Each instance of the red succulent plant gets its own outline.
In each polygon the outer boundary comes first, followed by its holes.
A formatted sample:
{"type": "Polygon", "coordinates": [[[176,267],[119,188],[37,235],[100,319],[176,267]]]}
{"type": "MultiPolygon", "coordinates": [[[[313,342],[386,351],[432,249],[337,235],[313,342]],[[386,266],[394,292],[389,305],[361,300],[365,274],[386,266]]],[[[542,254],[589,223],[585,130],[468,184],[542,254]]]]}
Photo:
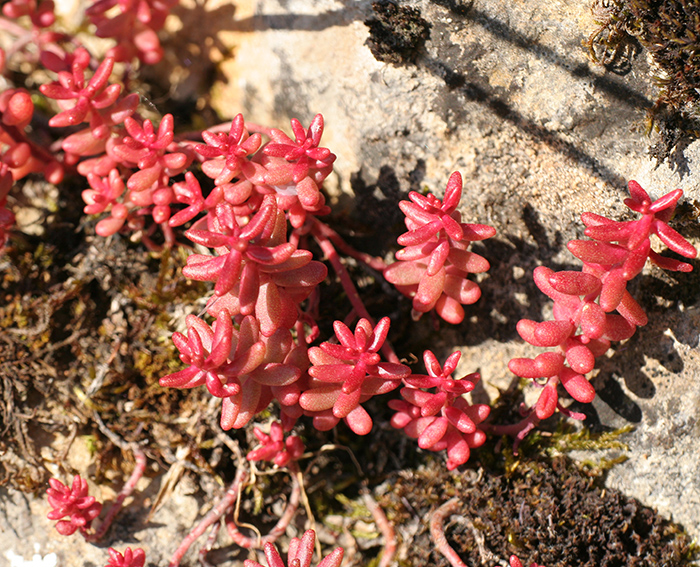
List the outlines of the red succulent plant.
{"type": "Polygon", "coordinates": [[[102,506],[93,496],[89,496],[87,482],[79,475],[75,475],[70,488],[54,478],[49,479],[50,486],[47,490],[48,502],[53,509],[46,516],[51,520],[57,520],[56,529],[61,535],[72,535],[77,529],[85,534],[90,527],[93,520],[99,516],[102,506]]]}
{"type": "Polygon", "coordinates": [[[146,557],[143,549],[137,548],[133,550],[129,547],[126,548],[123,554],[110,547],[108,551],[110,559],[108,563],[105,567],[144,567],[146,557]]]}
{"type": "MultiPolygon", "coordinates": [[[[303,535],[301,539],[297,538],[292,539],[289,545],[287,563],[283,561],[279,553],[273,544],[269,543],[265,545],[264,551],[267,562],[267,567],[310,567],[313,557],[314,552],[315,532],[312,530],[307,530],[303,535]]],[[[342,548],[338,547],[318,563],[316,567],[340,567],[344,551],[342,548]]],[[[266,567],[255,561],[250,560],[244,560],[244,567],[266,567]]]]}
{"type": "Polygon", "coordinates": [[[343,418],[355,433],[362,435],[369,433],[372,427],[372,419],[360,404],[373,396],[388,392],[399,386],[402,379],[410,375],[410,369],[402,364],[382,361],[379,352],[386,339],[390,324],[389,318],[385,317],[373,328],[368,319],[360,319],[353,332],[339,320],[334,323],[335,334],[340,344],[325,342],[319,346],[309,349],[308,355],[311,362],[309,386],[301,395],[299,402],[306,414],[314,416],[314,425],[319,429],[328,430],[343,418]]]}
{"type": "Polygon", "coordinates": [[[246,457],[248,461],[253,461],[264,460],[273,462],[277,466],[282,467],[286,466],[289,462],[298,460],[302,455],[304,451],[304,447],[303,443],[299,437],[295,435],[290,435],[285,438],[282,425],[276,421],[271,424],[269,434],[265,433],[258,427],[254,427],[254,433],[260,444],[258,447],[248,453],[246,457]]]}
{"type": "Polygon", "coordinates": [[[647,324],[647,315],[626,289],[627,283],[641,272],[648,258],[661,268],[676,271],[691,271],[693,266],[676,259],[664,257],[652,250],[650,236],[655,235],[673,251],[687,258],[696,258],[697,250],[668,224],[683,191],[675,190],[653,201],[637,182],[629,181],[630,198],[624,201],[631,210],[642,215],[638,220],[619,222],[591,213],[583,213],[582,219],[587,228],[584,234],[593,240],[573,240],[568,245],[569,250],[584,263],[581,272],[569,271],[555,272],[541,265],[534,272],[534,281],[540,290],[554,300],[553,321],[540,322],[521,320],[517,325],[518,332],[525,341],[537,347],[557,347],[556,351],[547,351],[533,358],[514,358],[509,363],[509,369],[518,376],[531,379],[543,389],[533,409],[525,412],[525,420],[513,426],[491,426],[493,432],[514,434],[516,446],[539,420],[548,418],[557,410],[577,419],[584,419],[584,415],[561,405],[558,388],[559,383],[575,401],[588,404],[595,398],[595,390],[585,376],[594,369],[596,358],[603,355],[613,342],[631,338],[637,327],[647,324]]]}
{"type": "Polygon", "coordinates": [[[456,172],[449,178],[443,201],[431,194],[423,195],[414,191],[408,194],[410,201],[401,201],[399,205],[406,218],[405,222],[409,231],[398,238],[398,243],[406,247],[396,253],[397,262],[389,266],[384,273],[385,278],[404,294],[412,298],[413,314],[414,319],[433,309],[446,321],[456,324],[464,319],[463,305],[474,303],[482,295],[478,285],[466,277],[471,273],[482,273],[489,269],[489,262],[479,255],[468,250],[469,243],[493,237],[496,229],[486,225],[461,223],[461,214],[456,210],[462,194],[462,177],[456,172]]]}
{"type": "Polygon", "coordinates": [[[490,414],[490,407],[483,404],[470,405],[463,395],[471,391],[480,378],[479,373],[472,373],[460,379],[453,379],[452,375],[456,369],[461,353],[456,352],[449,356],[442,368],[432,351],[425,351],[424,360],[428,375],[412,375],[404,379],[405,386],[401,391],[402,400],[390,400],[389,407],[397,412],[391,419],[392,426],[404,430],[407,435],[418,440],[419,447],[433,451],[447,450],[447,469],[451,470],[468,461],[471,449],[482,445],[486,439],[485,433],[477,427],[490,414]]]}

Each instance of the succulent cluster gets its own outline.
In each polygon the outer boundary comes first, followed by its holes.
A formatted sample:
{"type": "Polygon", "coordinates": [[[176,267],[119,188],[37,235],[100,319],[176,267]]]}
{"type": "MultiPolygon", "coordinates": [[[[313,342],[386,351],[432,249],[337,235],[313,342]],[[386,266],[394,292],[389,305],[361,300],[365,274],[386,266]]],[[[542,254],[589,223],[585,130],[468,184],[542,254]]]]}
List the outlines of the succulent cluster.
{"type": "Polygon", "coordinates": [[[391,420],[392,426],[402,429],[412,438],[417,438],[419,447],[435,451],[447,450],[447,467],[450,471],[469,460],[470,449],[481,446],[486,440],[485,433],[477,427],[490,414],[490,406],[483,404],[470,405],[463,396],[473,390],[480,377],[479,373],[472,373],[460,379],[452,379],[462,353],[458,351],[449,356],[442,368],[432,352],[427,350],[424,354],[424,362],[429,375],[412,375],[404,380],[406,385],[401,391],[402,400],[393,400],[389,402],[389,407],[397,412],[391,420]]]}
{"type": "Polygon", "coordinates": [[[629,209],[641,215],[638,220],[619,222],[591,213],[583,213],[582,219],[587,228],[585,234],[592,240],[574,240],[568,243],[569,251],[583,262],[582,272],[569,271],[555,272],[543,265],[534,270],[534,280],[537,287],[554,301],[552,321],[539,322],[523,319],[517,325],[518,334],[527,342],[535,346],[554,349],[540,354],[534,358],[514,358],[509,363],[509,369],[518,376],[533,380],[542,390],[534,408],[523,410],[524,420],[512,429],[497,428],[493,430],[515,434],[517,445],[540,420],[548,418],[557,410],[575,419],[585,419],[582,414],[568,410],[560,402],[559,384],[576,402],[589,403],[595,398],[595,390],[586,377],[594,368],[596,358],[606,353],[612,342],[628,339],[635,333],[637,327],[647,324],[647,315],[627,290],[627,283],[641,272],[647,260],[666,270],[686,272],[693,269],[690,264],[658,254],[651,247],[651,236],[655,235],[673,251],[687,258],[696,258],[697,250],[676,231],[667,225],[683,192],[675,190],[654,201],[637,182],[629,181],[630,198],[624,200],[629,209]]]}
{"type": "Polygon", "coordinates": [[[86,480],[75,474],[71,487],[66,486],[57,479],[53,478],[49,481],[50,486],[47,490],[47,497],[49,504],[53,509],[48,515],[49,520],[57,520],[56,529],[61,535],[71,535],[78,530],[86,534],[93,520],[98,517],[102,509],[102,504],[96,501],[94,497],[88,495],[88,485],[86,480]]]}
{"type": "MultiPolygon", "coordinates": [[[[223,229],[216,213],[205,225],[221,232],[190,230],[185,233],[214,247],[218,256],[204,256],[191,265],[215,264],[213,270],[231,269],[235,276],[219,273],[208,311],[216,318],[211,326],[197,316],[187,317],[187,335],[176,333],[172,337],[187,368],[162,378],[161,386],[187,388],[204,385],[212,395],[222,399],[222,428],[242,428],[276,399],[282,421],[272,423],[269,434],[254,428],[260,446],[249,452],[248,461],[269,460],[298,472],[296,461],[303,456],[303,443],[294,435],[284,437],[302,415],[310,416],[317,430],[332,429],[342,418],[357,435],[371,432],[373,420],[361,404],[373,396],[387,393],[401,386],[401,398],[388,401],[395,413],[390,424],[417,439],[420,448],[446,452],[449,471],[467,462],[472,449],[483,445],[487,432],[513,435],[516,446],[542,420],[552,416],[557,410],[570,417],[584,418],[561,403],[559,385],[576,401],[590,404],[596,393],[586,376],[595,367],[595,358],[605,353],[612,342],[629,338],[648,318],[627,290],[627,283],[639,274],[648,259],[665,270],[690,271],[690,264],[653,252],[650,239],[654,234],[674,252],[694,259],[697,250],[668,224],[682,192],[677,189],[655,201],[633,180],[625,204],[641,218],[620,223],[588,212],[582,215],[589,240],[571,240],[569,250],[584,263],[581,271],[555,272],[543,266],[534,270],[535,284],[554,301],[552,322],[519,321],[517,329],[523,339],[536,347],[555,348],[532,358],[513,358],[508,366],[515,375],[530,379],[542,390],[535,406],[521,411],[524,420],[511,426],[486,423],[490,406],[469,403],[465,397],[481,378],[477,373],[454,379],[461,352],[452,353],[442,367],[431,350],[423,353],[427,375],[413,374],[387,346],[390,321],[385,317],[374,326],[368,319],[360,318],[353,331],[339,320],[334,323],[336,339],[309,348],[317,333],[301,306],[310,293],[298,291],[301,301],[292,303],[288,317],[276,318],[275,312],[256,307],[259,273],[247,302],[240,279],[248,266],[255,270],[261,257],[273,261],[275,249],[292,258],[297,250],[281,240],[269,240],[267,248],[256,243],[259,235],[275,233],[275,227],[286,222],[272,197],[264,196],[259,211],[248,215],[248,223],[229,221],[223,229]]],[[[70,516],[56,525],[61,533],[86,532],[100,508],[87,494],[86,483],[77,476],[72,490],[53,479],[50,494],[53,520],[70,516]]],[[[446,249],[438,258],[449,258],[453,245],[463,252],[461,239],[440,235],[449,228],[457,237],[457,225],[439,218],[440,201],[430,195],[430,209],[410,231],[429,235],[427,248],[432,255],[441,244],[446,249]]],[[[273,544],[292,518],[300,501],[297,484],[284,514],[272,531],[258,542],[242,534],[230,515],[225,522],[233,541],[245,548],[263,545],[270,566],[284,566],[273,544]]],[[[242,468],[219,505],[199,524],[177,550],[170,564],[174,567],[203,530],[231,510],[244,474],[242,468]]],[[[442,522],[435,520],[436,544],[455,567],[464,565],[439,534],[442,522]]],[[[338,549],[319,565],[337,565],[343,553],[338,549]]],[[[510,560],[511,567],[523,565],[514,555],[510,560]]],[[[287,278],[286,283],[298,289],[304,286],[287,278]]],[[[302,269],[316,261],[302,258],[302,269]]],[[[294,565],[303,560],[290,551],[294,565]]],[[[138,566],[141,555],[133,554],[133,565],[138,566]]],[[[236,218],[232,208],[227,207],[230,220],[236,218]]],[[[248,567],[260,565],[249,560],[248,567]]]]}
{"type": "Polygon", "coordinates": [[[379,351],[385,342],[389,329],[389,318],[385,317],[373,328],[368,319],[362,319],[357,323],[354,334],[340,320],[334,323],[335,334],[340,344],[325,342],[308,350],[308,356],[312,365],[309,369],[309,388],[300,396],[300,405],[306,415],[312,416],[314,425],[317,429],[324,430],[332,429],[342,418],[354,432],[361,435],[368,434],[373,425],[371,417],[360,404],[375,395],[386,393],[398,387],[402,379],[410,375],[410,369],[401,363],[381,362],[379,351]]]}
{"type": "Polygon", "coordinates": [[[384,271],[384,277],[403,293],[412,297],[413,317],[417,320],[422,314],[434,309],[446,321],[453,324],[461,323],[464,318],[463,306],[476,302],[482,294],[478,285],[466,277],[471,273],[484,273],[491,267],[485,258],[468,250],[470,242],[483,240],[495,236],[495,229],[487,225],[461,223],[461,214],[457,210],[462,194],[462,178],[458,171],[449,177],[443,201],[431,194],[423,195],[413,191],[409,195],[410,201],[402,201],[398,205],[406,216],[405,222],[409,231],[398,238],[398,243],[406,247],[396,253],[397,261],[384,271]]]}
{"type": "MultiPolygon", "coordinates": [[[[310,567],[313,557],[314,552],[315,532],[312,530],[308,530],[303,535],[301,539],[297,538],[292,539],[289,546],[288,557],[286,564],[282,559],[277,550],[272,544],[267,544],[264,550],[267,562],[267,566],[262,565],[256,561],[248,560],[244,562],[245,567],[310,567]]],[[[317,567],[340,567],[344,552],[342,548],[339,547],[317,564],[317,567]]]]}
{"type": "Polygon", "coordinates": [[[260,444],[259,446],[248,453],[246,457],[248,461],[257,461],[261,460],[270,461],[279,467],[283,467],[287,465],[291,462],[296,461],[303,455],[304,447],[302,440],[297,435],[288,435],[285,440],[283,429],[280,423],[275,421],[271,425],[269,435],[258,427],[254,427],[254,433],[260,444]]]}
{"type": "Polygon", "coordinates": [[[133,550],[129,547],[127,547],[123,554],[112,548],[108,548],[109,561],[106,567],[144,567],[146,556],[143,549],[137,548],[133,550]]]}

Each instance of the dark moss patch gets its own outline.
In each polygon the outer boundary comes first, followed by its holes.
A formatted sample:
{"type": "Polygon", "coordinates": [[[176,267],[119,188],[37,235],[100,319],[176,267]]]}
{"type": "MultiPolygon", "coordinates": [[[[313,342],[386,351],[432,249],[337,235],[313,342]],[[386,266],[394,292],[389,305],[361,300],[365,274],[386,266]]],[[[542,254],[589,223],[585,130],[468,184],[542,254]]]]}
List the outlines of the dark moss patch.
{"type": "Polygon", "coordinates": [[[649,129],[655,125],[658,132],[657,141],[649,147],[649,155],[656,160],[657,165],[666,161],[683,176],[690,173],[689,165],[682,151],[694,140],[700,137],[700,120],[695,115],[696,109],[692,106],[688,108],[683,107],[679,109],[662,98],[650,112],[649,121],[649,129]]]}
{"type": "Polygon", "coordinates": [[[631,60],[639,51],[639,44],[650,54],[660,72],[652,80],[662,87],[660,96],[649,115],[649,129],[656,126],[660,134],[658,142],[651,146],[651,155],[661,161],[667,160],[678,161],[673,150],[682,151],[684,145],[700,136],[700,122],[698,114],[700,99],[700,68],[697,56],[700,51],[700,0],[596,0],[593,5],[593,12],[601,26],[589,37],[588,45],[592,58],[613,71],[627,72],[631,67],[631,60]]]}
{"type": "Polygon", "coordinates": [[[430,24],[422,18],[419,10],[408,6],[403,6],[387,1],[376,1],[372,5],[375,16],[364,23],[369,27],[370,34],[367,44],[375,58],[380,61],[397,65],[414,62],[430,35],[430,24]]]}
{"type": "Polygon", "coordinates": [[[603,488],[598,477],[586,474],[565,458],[559,457],[550,462],[538,461],[511,463],[491,472],[451,474],[436,466],[421,471],[400,473],[390,491],[381,503],[393,513],[391,519],[400,525],[418,519],[420,526],[412,541],[404,542],[409,553],[402,566],[432,565],[440,567],[448,564],[429,539],[429,521],[433,512],[450,498],[459,497],[460,508],[445,525],[448,542],[468,565],[481,565],[482,561],[474,533],[483,536],[487,551],[504,560],[516,553],[526,565],[533,561],[548,566],[573,565],[585,567],[687,566],[691,552],[690,538],[678,527],[636,501],[616,491],[603,488]]]}

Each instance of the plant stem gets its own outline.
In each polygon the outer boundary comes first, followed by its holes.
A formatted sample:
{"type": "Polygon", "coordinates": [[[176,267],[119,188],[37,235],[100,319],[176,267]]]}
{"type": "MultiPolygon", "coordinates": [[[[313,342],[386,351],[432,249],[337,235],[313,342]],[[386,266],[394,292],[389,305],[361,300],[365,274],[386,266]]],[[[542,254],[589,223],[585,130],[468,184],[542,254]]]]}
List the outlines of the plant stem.
{"type": "Polygon", "coordinates": [[[215,506],[185,538],[172,556],[168,567],[178,567],[182,559],[194,541],[200,537],[209,527],[220,519],[225,514],[228,509],[232,507],[240,490],[241,485],[248,477],[247,471],[243,466],[239,466],[235,478],[221,499],[215,506]]]}
{"type": "MultiPolygon", "coordinates": [[[[328,234],[328,231],[324,227],[328,228],[325,224],[311,217],[310,228],[312,234],[333,267],[349,300],[358,317],[366,318],[374,326],[374,321],[367,310],[350,276],[342,262],[336,249],[328,234]]],[[[381,349],[382,353],[389,362],[398,363],[400,360],[389,343],[385,342],[381,349]]]]}
{"type": "Polygon", "coordinates": [[[200,550],[198,559],[201,566],[204,567],[213,567],[213,565],[207,561],[207,555],[213,546],[216,541],[221,525],[220,523],[216,523],[211,526],[210,532],[205,543],[200,550]]]}
{"type": "Polygon", "coordinates": [[[145,454],[138,445],[134,443],[132,449],[136,463],[131,475],[128,480],[119,493],[114,503],[113,503],[104,519],[94,534],[84,536],[87,541],[97,541],[102,539],[111,525],[114,519],[121,509],[126,498],[132,494],[135,488],[137,483],[143,475],[146,468],[147,462],[145,454]]]}
{"type": "Polygon", "coordinates": [[[330,240],[336,248],[346,255],[351,257],[373,269],[381,273],[386,269],[387,265],[381,258],[375,257],[357,250],[351,246],[334,230],[331,227],[315,218],[314,220],[318,231],[330,240]]]}
{"type": "Polygon", "coordinates": [[[397,547],[397,543],[395,531],[392,525],[388,520],[385,513],[369,492],[369,491],[363,493],[363,499],[365,504],[372,514],[376,524],[382,533],[385,541],[384,548],[381,559],[377,567],[389,567],[393,560],[397,547]]]}
{"type": "Polygon", "coordinates": [[[247,549],[256,548],[262,548],[267,543],[274,543],[285,532],[299,506],[301,495],[301,485],[297,478],[297,474],[299,471],[297,464],[293,462],[289,466],[290,473],[292,480],[292,491],[288,502],[284,512],[276,524],[267,535],[261,537],[253,538],[246,536],[239,531],[232,514],[227,517],[226,524],[229,534],[236,544],[247,549]]]}
{"type": "Polygon", "coordinates": [[[431,538],[437,549],[450,563],[454,567],[469,567],[461,559],[452,547],[448,544],[444,531],[444,523],[447,518],[455,512],[459,505],[459,498],[452,498],[437,509],[433,514],[430,521],[430,530],[431,538]]]}
{"type": "Polygon", "coordinates": [[[499,436],[507,435],[514,438],[513,447],[513,454],[517,456],[519,445],[525,438],[541,421],[536,415],[535,410],[531,410],[524,419],[517,423],[508,425],[497,425],[486,423],[480,424],[480,427],[484,432],[499,436]]]}

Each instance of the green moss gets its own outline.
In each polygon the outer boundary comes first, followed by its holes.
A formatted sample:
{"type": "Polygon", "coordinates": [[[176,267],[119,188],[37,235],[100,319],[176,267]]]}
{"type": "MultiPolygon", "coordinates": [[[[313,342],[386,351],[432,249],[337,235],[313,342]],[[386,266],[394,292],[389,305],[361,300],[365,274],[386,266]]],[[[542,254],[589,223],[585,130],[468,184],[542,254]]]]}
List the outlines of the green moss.
{"type": "Polygon", "coordinates": [[[145,378],[147,383],[156,383],[159,378],[166,375],[180,370],[182,366],[177,355],[177,349],[171,341],[163,345],[147,350],[143,349],[135,351],[134,356],[134,368],[139,374],[145,378]]]}
{"type": "Polygon", "coordinates": [[[561,427],[551,438],[551,449],[565,453],[577,450],[586,451],[598,451],[614,449],[627,450],[630,448],[619,438],[635,429],[630,425],[626,425],[618,429],[611,431],[593,432],[589,429],[584,427],[576,431],[570,425],[561,427]]]}
{"type": "Polygon", "coordinates": [[[371,519],[372,515],[364,504],[359,500],[352,500],[342,493],[338,492],[334,496],[337,502],[343,505],[349,512],[346,517],[357,519],[371,519]]]}
{"type": "Polygon", "coordinates": [[[92,458],[97,454],[99,445],[97,437],[94,435],[83,435],[82,439],[90,454],[92,458]]]}

